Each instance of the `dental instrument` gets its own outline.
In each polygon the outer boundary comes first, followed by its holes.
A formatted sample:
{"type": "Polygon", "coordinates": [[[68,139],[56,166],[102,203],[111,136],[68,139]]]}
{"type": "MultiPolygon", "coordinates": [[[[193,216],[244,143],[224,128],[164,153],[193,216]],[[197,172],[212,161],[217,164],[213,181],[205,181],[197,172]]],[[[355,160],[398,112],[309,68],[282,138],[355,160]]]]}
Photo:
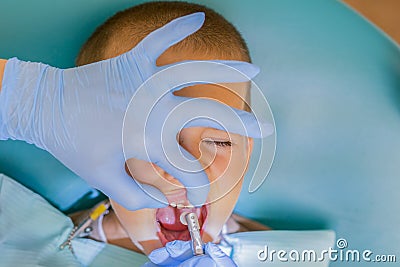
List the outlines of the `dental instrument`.
{"type": "Polygon", "coordinates": [[[66,241],[61,244],[59,248],[64,249],[67,245],[72,252],[72,248],[71,243],[72,239],[73,239],[78,236],[81,237],[88,235],[92,230],[90,226],[91,223],[96,220],[109,209],[110,205],[110,201],[108,199],[101,202],[94,208],[92,212],[89,213],[89,215],[84,217],[83,220],[72,229],[66,241]]]}
{"type": "Polygon", "coordinates": [[[193,212],[185,212],[180,215],[180,220],[182,224],[187,225],[191,238],[191,246],[193,253],[194,256],[203,255],[204,253],[204,244],[201,238],[200,231],[200,227],[198,219],[197,214],[193,212]]]}

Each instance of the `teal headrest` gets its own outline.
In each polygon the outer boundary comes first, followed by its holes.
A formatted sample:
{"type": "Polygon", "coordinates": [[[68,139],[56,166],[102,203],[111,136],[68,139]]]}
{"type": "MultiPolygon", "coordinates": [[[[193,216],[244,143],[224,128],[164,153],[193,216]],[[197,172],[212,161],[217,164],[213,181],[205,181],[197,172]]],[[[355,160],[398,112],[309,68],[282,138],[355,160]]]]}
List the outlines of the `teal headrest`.
{"type": "MultiPolygon", "coordinates": [[[[400,223],[400,197],[398,193],[400,186],[400,52],[398,46],[384,34],[359,15],[340,2],[311,0],[298,2],[287,0],[275,1],[230,1],[230,7],[217,4],[219,11],[240,28],[251,50],[254,63],[261,66],[262,73],[255,80],[263,90],[271,106],[276,123],[277,145],[275,160],[268,178],[257,192],[249,194],[245,185],[236,212],[265,222],[277,229],[335,229],[338,238],[345,238],[350,249],[371,249],[375,253],[400,254],[400,234],[397,228],[400,223]]],[[[346,263],[336,262],[331,265],[336,266],[346,263]]]]}

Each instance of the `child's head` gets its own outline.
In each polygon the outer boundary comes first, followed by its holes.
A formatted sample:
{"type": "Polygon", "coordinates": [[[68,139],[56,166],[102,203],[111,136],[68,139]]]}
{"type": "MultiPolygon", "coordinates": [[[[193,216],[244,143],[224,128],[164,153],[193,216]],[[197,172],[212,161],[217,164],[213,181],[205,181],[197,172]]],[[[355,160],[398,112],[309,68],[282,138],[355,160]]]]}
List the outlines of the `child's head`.
{"type": "MultiPolygon", "coordinates": [[[[204,6],[182,2],[153,2],[140,5],[118,13],[97,29],[82,48],[76,62],[78,66],[117,56],[135,47],[146,35],[176,18],[196,12],[205,12],[205,24],[200,30],[173,46],[161,55],[157,61],[158,66],[185,60],[206,60],[213,59],[251,61],[246,44],[235,28],[220,15],[204,6]]],[[[247,168],[252,148],[252,140],[246,137],[214,129],[202,127],[184,128],[179,134],[178,138],[180,145],[197,158],[204,168],[211,183],[208,198],[212,202],[195,210],[198,212],[204,241],[217,241],[219,233],[232,212],[240,192],[243,178],[247,168]]],[[[185,190],[178,190],[169,183],[179,184],[178,180],[171,176],[154,164],[130,158],[127,162],[130,174],[140,181],[157,187],[166,194],[171,206],[163,209],[144,209],[137,211],[127,211],[117,204],[112,204],[121,222],[137,246],[147,253],[169,241],[177,239],[188,240],[189,234],[186,229],[179,221],[179,215],[185,209],[178,209],[182,204],[187,205],[185,190]]],[[[211,98],[236,108],[245,110],[249,110],[249,87],[247,83],[229,84],[229,89],[216,85],[204,84],[184,88],[174,94],[179,96],[211,98]]]]}

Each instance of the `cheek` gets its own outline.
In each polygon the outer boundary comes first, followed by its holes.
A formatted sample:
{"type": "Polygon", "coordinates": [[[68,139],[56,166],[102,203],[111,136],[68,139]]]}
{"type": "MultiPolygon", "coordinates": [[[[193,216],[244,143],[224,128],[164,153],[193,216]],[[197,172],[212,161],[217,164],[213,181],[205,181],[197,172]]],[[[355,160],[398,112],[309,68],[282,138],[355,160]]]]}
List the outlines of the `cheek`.
{"type": "Polygon", "coordinates": [[[213,161],[206,170],[206,172],[208,175],[210,182],[216,181],[218,179],[222,181],[227,179],[232,182],[233,181],[242,178],[247,168],[247,155],[246,151],[231,149],[233,150],[221,151],[217,152],[215,157],[213,161]]]}
{"type": "Polygon", "coordinates": [[[206,170],[205,170],[207,174],[210,181],[211,182],[215,181],[216,180],[220,177],[229,172],[230,166],[230,158],[229,156],[225,156],[217,155],[214,159],[214,160],[206,170]]]}
{"type": "Polygon", "coordinates": [[[157,174],[152,165],[148,162],[131,158],[126,161],[126,167],[128,174],[132,177],[133,177],[140,182],[143,182],[141,177],[147,177],[151,179],[155,179],[157,178],[157,174]]]}

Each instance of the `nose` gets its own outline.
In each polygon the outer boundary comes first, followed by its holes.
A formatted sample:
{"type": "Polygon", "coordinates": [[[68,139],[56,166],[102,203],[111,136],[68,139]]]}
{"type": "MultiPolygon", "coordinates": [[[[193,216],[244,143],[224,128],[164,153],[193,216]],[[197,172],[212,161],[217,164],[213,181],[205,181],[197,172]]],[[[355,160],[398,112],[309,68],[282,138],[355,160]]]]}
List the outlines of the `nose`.
{"type": "Polygon", "coordinates": [[[153,163],[150,163],[155,171],[164,179],[170,182],[174,182],[175,179],[178,183],[179,183],[175,178],[163,169],[161,168],[157,165],[153,163]]]}
{"type": "Polygon", "coordinates": [[[176,207],[191,206],[187,199],[186,190],[180,182],[167,172],[157,165],[153,163],[137,159],[132,158],[127,160],[125,167],[127,173],[137,181],[143,184],[151,185],[161,191],[167,198],[168,202],[171,206],[176,207]]]}
{"type": "Polygon", "coordinates": [[[173,207],[181,208],[190,206],[190,204],[187,198],[186,191],[186,190],[180,182],[175,178],[163,169],[161,168],[157,165],[153,163],[151,163],[154,169],[166,182],[162,187],[163,188],[158,188],[166,197],[170,205],[173,207]],[[169,185],[164,185],[167,183],[169,183],[169,185]]]}

